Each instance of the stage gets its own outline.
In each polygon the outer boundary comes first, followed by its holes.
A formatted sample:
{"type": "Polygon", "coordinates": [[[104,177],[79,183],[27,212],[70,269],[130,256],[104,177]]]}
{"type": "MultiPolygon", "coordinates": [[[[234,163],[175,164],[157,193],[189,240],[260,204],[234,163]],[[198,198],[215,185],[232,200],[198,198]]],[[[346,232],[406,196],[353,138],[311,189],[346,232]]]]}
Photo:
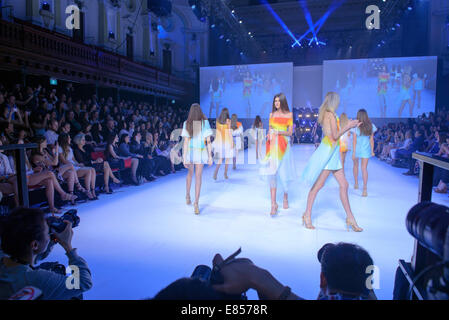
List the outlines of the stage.
{"type": "MultiPolygon", "coordinates": [[[[101,195],[101,200],[78,205],[77,209],[81,218],[80,226],[74,229],[73,245],[81,256],[87,260],[93,275],[93,288],[84,295],[85,299],[142,299],[154,296],[160,290],[178,278],[190,276],[196,265],[202,264],[211,265],[215,252],[227,256],[242,246],[242,257],[250,258],[256,264],[268,270],[284,284],[290,286],[295,293],[307,299],[315,299],[319,291],[320,264],[315,256],[323,244],[330,242],[349,242],[358,244],[369,252],[379,269],[380,281],[376,293],[379,299],[391,299],[398,259],[410,260],[413,250],[413,239],[405,229],[405,218],[408,211],[418,200],[418,178],[401,175],[406,169],[397,169],[374,158],[369,163],[368,198],[361,198],[361,190],[353,190],[352,161],[349,153],[347,159],[346,176],[350,185],[349,198],[357,222],[365,230],[361,233],[346,232],[345,214],[338,195],[338,188],[328,183],[317,197],[313,212],[313,223],[317,230],[306,230],[301,224],[301,216],[305,208],[308,190],[302,189],[299,183],[293,183],[289,194],[290,209],[282,210],[282,194],[278,192],[279,216],[270,217],[270,202],[268,184],[259,178],[257,165],[240,165],[236,171],[229,169],[229,180],[224,180],[222,166],[217,182],[212,179],[213,167],[204,169],[199,216],[194,215],[192,206],[185,205],[185,184],[186,170],[161,178],[154,182],[138,186],[122,187],[111,195],[101,195]]],[[[301,172],[314,149],[313,145],[294,145],[293,152],[297,173],[301,172]]],[[[67,259],[60,247],[56,246],[48,260],[66,263],[67,259]]],[[[447,195],[434,195],[434,201],[447,205],[449,201],[447,195]]],[[[249,299],[257,299],[257,294],[251,290],[248,294],[249,299]]],[[[192,200],[194,197],[194,184],[192,184],[192,200]]]]}

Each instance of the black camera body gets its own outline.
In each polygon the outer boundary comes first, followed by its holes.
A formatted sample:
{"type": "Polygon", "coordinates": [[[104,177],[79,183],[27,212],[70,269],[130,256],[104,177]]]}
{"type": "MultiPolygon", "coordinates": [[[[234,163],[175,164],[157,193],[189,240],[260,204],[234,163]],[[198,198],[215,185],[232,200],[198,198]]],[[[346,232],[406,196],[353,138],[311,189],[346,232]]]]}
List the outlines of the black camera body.
{"type": "Polygon", "coordinates": [[[72,228],[74,228],[78,226],[80,221],[80,219],[78,215],[77,214],[77,210],[75,209],[71,209],[63,214],[61,217],[56,217],[52,216],[47,218],[47,222],[49,226],[50,232],[51,233],[60,233],[64,231],[66,227],[66,223],[63,221],[68,221],[72,223],[72,228]]]}
{"type": "Polygon", "coordinates": [[[430,202],[421,202],[410,209],[406,219],[406,226],[408,231],[417,241],[420,250],[415,250],[413,265],[414,265],[414,284],[419,290],[423,294],[423,298],[440,300],[449,298],[449,208],[445,206],[430,202]],[[438,267],[443,269],[442,272],[434,272],[438,267]],[[425,278],[424,275],[431,276],[425,278]],[[418,279],[423,281],[417,282],[418,279]]]}

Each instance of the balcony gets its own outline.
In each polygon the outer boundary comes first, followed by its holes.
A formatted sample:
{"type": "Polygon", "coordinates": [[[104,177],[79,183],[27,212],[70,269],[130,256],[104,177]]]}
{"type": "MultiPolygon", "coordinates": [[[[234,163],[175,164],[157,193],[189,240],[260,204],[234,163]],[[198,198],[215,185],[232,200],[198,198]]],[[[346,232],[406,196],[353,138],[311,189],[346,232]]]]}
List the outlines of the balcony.
{"type": "Polygon", "coordinates": [[[156,68],[147,65],[132,61],[127,58],[100,48],[79,43],[66,36],[28,23],[14,18],[14,22],[0,20],[0,58],[2,68],[12,70],[21,70],[25,68],[28,73],[51,76],[67,80],[108,86],[142,93],[155,94],[179,97],[185,97],[193,92],[193,83],[166,73],[156,68]]]}

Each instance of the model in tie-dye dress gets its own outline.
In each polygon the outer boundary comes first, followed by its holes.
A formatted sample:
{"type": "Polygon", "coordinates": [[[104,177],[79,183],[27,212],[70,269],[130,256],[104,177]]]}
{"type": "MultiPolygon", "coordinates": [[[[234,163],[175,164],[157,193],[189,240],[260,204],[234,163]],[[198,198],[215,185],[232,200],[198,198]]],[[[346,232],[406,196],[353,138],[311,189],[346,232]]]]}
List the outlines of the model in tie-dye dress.
{"type": "Polygon", "coordinates": [[[269,132],[266,144],[266,154],[264,158],[261,162],[262,166],[260,170],[260,174],[268,179],[270,186],[272,205],[271,215],[277,214],[278,207],[276,201],[276,194],[278,183],[284,191],[284,197],[283,208],[288,210],[288,191],[289,183],[293,181],[296,177],[296,172],[293,160],[290,141],[292,132],[293,123],[292,114],[289,110],[284,94],[280,94],[275,97],[275,107],[283,111],[276,111],[270,116],[269,125],[269,132]],[[278,104],[285,106],[281,108],[278,104]]]}

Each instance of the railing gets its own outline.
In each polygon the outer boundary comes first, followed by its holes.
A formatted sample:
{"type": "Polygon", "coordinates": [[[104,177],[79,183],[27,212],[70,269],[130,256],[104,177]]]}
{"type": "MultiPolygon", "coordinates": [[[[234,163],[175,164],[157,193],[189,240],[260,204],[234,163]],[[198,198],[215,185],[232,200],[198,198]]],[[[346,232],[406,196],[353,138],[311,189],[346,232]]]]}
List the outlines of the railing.
{"type": "Polygon", "coordinates": [[[152,85],[158,85],[186,93],[191,89],[192,83],[170,75],[156,68],[140,63],[134,62],[124,57],[100,48],[78,43],[65,35],[50,31],[40,27],[28,24],[22,20],[15,19],[16,23],[0,20],[0,46],[11,47],[35,54],[56,59],[94,68],[101,72],[104,71],[127,77],[136,81],[141,85],[142,82],[152,85]]]}

